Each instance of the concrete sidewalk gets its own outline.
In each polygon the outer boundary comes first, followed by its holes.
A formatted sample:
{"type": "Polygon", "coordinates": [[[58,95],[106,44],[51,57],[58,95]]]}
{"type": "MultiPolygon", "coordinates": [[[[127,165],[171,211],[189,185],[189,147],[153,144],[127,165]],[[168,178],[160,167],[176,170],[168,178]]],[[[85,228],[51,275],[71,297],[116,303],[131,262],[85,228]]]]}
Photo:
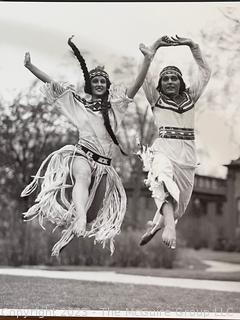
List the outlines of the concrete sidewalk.
{"type": "Polygon", "coordinates": [[[199,280],[195,279],[188,279],[172,278],[162,277],[144,276],[134,275],[120,274],[113,271],[106,271],[108,272],[100,271],[53,271],[37,269],[17,268],[0,268],[0,275],[11,275],[16,276],[35,277],[39,277],[61,279],[66,279],[86,281],[105,282],[111,283],[115,283],[143,285],[150,285],[166,287],[173,287],[193,289],[197,289],[212,290],[230,292],[240,292],[240,282],[232,281],[199,280]]]}
{"type": "Polygon", "coordinates": [[[204,263],[210,266],[208,267],[207,267],[206,271],[211,272],[240,272],[240,264],[234,263],[225,262],[217,261],[207,260],[203,260],[204,263]]]}

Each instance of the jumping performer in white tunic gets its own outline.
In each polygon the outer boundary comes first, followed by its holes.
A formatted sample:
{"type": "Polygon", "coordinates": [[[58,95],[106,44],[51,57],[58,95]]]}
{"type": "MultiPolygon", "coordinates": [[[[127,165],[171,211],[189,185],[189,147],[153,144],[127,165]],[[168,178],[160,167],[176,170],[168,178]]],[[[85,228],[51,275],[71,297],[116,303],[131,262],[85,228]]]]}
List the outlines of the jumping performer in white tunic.
{"type": "Polygon", "coordinates": [[[52,255],[58,255],[61,249],[69,243],[74,236],[95,237],[95,242],[100,242],[104,246],[109,241],[111,254],[114,252],[114,237],[120,233],[120,229],[126,210],[126,195],[119,176],[111,165],[111,160],[114,150],[114,144],[120,147],[116,135],[128,106],[143,83],[152,58],[152,53],[139,45],[144,57],[144,62],[141,70],[132,86],[127,89],[120,86],[111,85],[108,74],[102,68],[98,67],[89,72],[84,59],[70,38],[68,42],[80,64],[85,78],[85,92],[91,95],[91,99],[87,100],[79,96],[72,85],[55,82],[46,74],[31,63],[30,54],[26,52],[24,64],[35,76],[45,83],[42,89],[47,98],[49,103],[54,103],[74,126],[79,132],[79,142],[75,145],[67,145],[49,155],[42,163],[32,182],[23,190],[21,196],[27,196],[35,190],[40,183],[41,189],[33,206],[23,215],[27,221],[38,217],[40,225],[44,228],[44,220],[50,221],[58,227],[63,227],[62,236],[52,249],[52,255]]]}
{"type": "Polygon", "coordinates": [[[144,245],[149,242],[156,233],[163,228],[162,238],[164,243],[173,250],[176,246],[176,233],[175,226],[177,222],[183,215],[189,202],[193,190],[195,170],[197,165],[196,151],[194,137],[194,109],[195,104],[203,92],[210,78],[210,69],[203,57],[198,44],[194,43],[191,39],[164,36],[155,42],[151,49],[155,53],[159,47],[165,46],[165,42],[169,42],[172,46],[185,45],[189,47],[196,62],[199,70],[198,75],[193,83],[187,89],[183,80],[181,71],[175,66],[167,66],[160,73],[159,81],[156,87],[155,82],[148,74],[143,86],[146,97],[152,108],[153,115],[158,131],[158,137],[154,142],[150,148],[145,148],[141,154],[146,171],[148,171],[148,176],[145,182],[151,191],[157,207],[157,211],[152,221],[148,221],[148,227],[146,232],[141,239],[140,245],[144,245]]]}

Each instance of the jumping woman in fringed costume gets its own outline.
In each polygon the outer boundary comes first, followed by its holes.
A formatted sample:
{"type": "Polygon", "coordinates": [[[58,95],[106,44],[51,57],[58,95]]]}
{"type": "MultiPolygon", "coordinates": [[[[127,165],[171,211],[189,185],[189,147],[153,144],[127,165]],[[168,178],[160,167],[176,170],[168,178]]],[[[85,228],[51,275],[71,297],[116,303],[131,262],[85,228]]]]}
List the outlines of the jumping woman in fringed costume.
{"type": "Polygon", "coordinates": [[[146,97],[152,108],[153,115],[158,131],[158,137],[150,148],[143,147],[142,157],[145,168],[148,172],[148,176],[145,182],[151,191],[157,207],[157,211],[152,221],[148,221],[148,228],[141,240],[140,245],[144,245],[149,242],[156,233],[163,228],[162,238],[164,243],[170,248],[174,249],[176,246],[176,233],[175,226],[177,222],[183,215],[189,202],[193,190],[195,170],[197,165],[197,161],[194,137],[194,109],[195,104],[203,92],[210,78],[210,69],[203,57],[198,44],[194,43],[191,39],[181,38],[177,36],[171,38],[164,36],[155,42],[151,49],[155,54],[159,47],[163,46],[166,40],[171,46],[185,45],[189,47],[198,66],[199,71],[198,75],[189,88],[186,88],[181,72],[176,66],[167,66],[161,71],[157,86],[156,87],[155,82],[148,74],[143,86],[146,97]]]}
{"type": "Polygon", "coordinates": [[[49,155],[42,163],[32,182],[23,190],[21,196],[27,196],[35,190],[40,182],[41,189],[33,206],[23,214],[25,219],[30,220],[38,216],[40,225],[44,228],[44,220],[48,220],[57,226],[62,226],[64,230],[60,239],[52,249],[52,255],[58,255],[61,249],[70,242],[74,236],[95,237],[95,242],[100,242],[104,246],[109,241],[111,254],[114,252],[114,237],[120,233],[120,229],[126,210],[126,195],[119,176],[111,165],[111,158],[116,144],[124,154],[119,144],[116,135],[128,106],[143,83],[145,77],[152,58],[152,52],[142,45],[140,49],[144,56],[144,62],[141,70],[133,85],[127,90],[121,86],[112,86],[108,75],[102,68],[98,67],[88,72],[85,61],[79,51],[70,38],[68,42],[81,66],[85,81],[85,92],[91,95],[91,99],[87,100],[79,96],[72,86],[66,83],[59,83],[54,81],[48,76],[31,63],[30,54],[26,52],[24,64],[34,75],[45,83],[42,90],[50,103],[54,103],[75,127],[79,132],[79,142],[75,145],[67,145],[49,155]],[[72,194],[71,199],[67,198],[67,188],[72,188],[72,194]],[[70,176],[71,184],[66,184],[70,176]]]}

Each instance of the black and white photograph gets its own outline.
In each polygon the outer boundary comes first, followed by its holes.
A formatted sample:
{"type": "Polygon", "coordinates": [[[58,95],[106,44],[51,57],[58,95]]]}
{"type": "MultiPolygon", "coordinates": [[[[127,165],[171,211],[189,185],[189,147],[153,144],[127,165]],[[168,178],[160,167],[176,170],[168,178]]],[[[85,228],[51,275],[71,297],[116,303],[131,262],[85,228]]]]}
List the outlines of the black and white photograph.
{"type": "Polygon", "coordinates": [[[0,316],[73,317],[169,318],[184,319],[240,319],[240,162],[240,2],[22,2],[0,1],[0,256],[0,316]]]}

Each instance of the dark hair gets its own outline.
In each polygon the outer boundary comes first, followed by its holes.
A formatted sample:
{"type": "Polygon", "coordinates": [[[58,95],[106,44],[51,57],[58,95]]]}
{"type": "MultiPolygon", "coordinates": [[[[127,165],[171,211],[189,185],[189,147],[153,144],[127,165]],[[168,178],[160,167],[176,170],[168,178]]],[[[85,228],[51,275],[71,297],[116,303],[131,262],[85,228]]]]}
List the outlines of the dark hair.
{"type": "Polygon", "coordinates": [[[108,88],[106,92],[101,99],[102,103],[101,113],[103,117],[105,127],[109,134],[112,140],[119,148],[122,154],[126,156],[127,155],[122,149],[120,146],[116,136],[113,131],[110,122],[109,115],[108,111],[111,106],[110,102],[108,100],[109,92],[108,88]]]}
{"type": "Polygon", "coordinates": [[[73,36],[68,39],[68,45],[72,48],[73,52],[80,64],[81,68],[83,72],[85,82],[85,86],[84,89],[86,93],[90,93],[91,91],[91,82],[88,70],[86,64],[86,63],[83,57],[78,49],[75,45],[71,40],[73,37],[73,36]]]}
{"type": "MultiPolygon", "coordinates": [[[[186,92],[186,87],[185,83],[182,78],[183,77],[181,77],[177,75],[177,76],[180,81],[180,82],[179,94],[182,94],[185,90],[186,92]]],[[[158,83],[157,87],[156,88],[158,91],[163,93],[162,90],[162,77],[160,77],[158,83]]]]}
{"type": "MultiPolygon", "coordinates": [[[[109,79],[106,78],[107,87],[107,91],[106,92],[101,99],[102,103],[101,113],[103,117],[105,127],[111,138],[114,143],[118,146],[120,150],[123,155],[127,155],[126,154],[121,148],[117,139],[117,138],[112,129],[110,122],[108,110],[111,106],[110,102],[108,102],[109,90],[111,84],[109,80],[109,79]]],[[[68,39],[68,43],[69,45],[72,49],[74,54],[78,60],[80,64],[81,68],[83,72],[85,82],[84,91],[89,94],[92,94],[91,80],[89,74],[86,64],[86,63],[83,57],[78,49],[71,40],[73,36],[68,39]]]]}

